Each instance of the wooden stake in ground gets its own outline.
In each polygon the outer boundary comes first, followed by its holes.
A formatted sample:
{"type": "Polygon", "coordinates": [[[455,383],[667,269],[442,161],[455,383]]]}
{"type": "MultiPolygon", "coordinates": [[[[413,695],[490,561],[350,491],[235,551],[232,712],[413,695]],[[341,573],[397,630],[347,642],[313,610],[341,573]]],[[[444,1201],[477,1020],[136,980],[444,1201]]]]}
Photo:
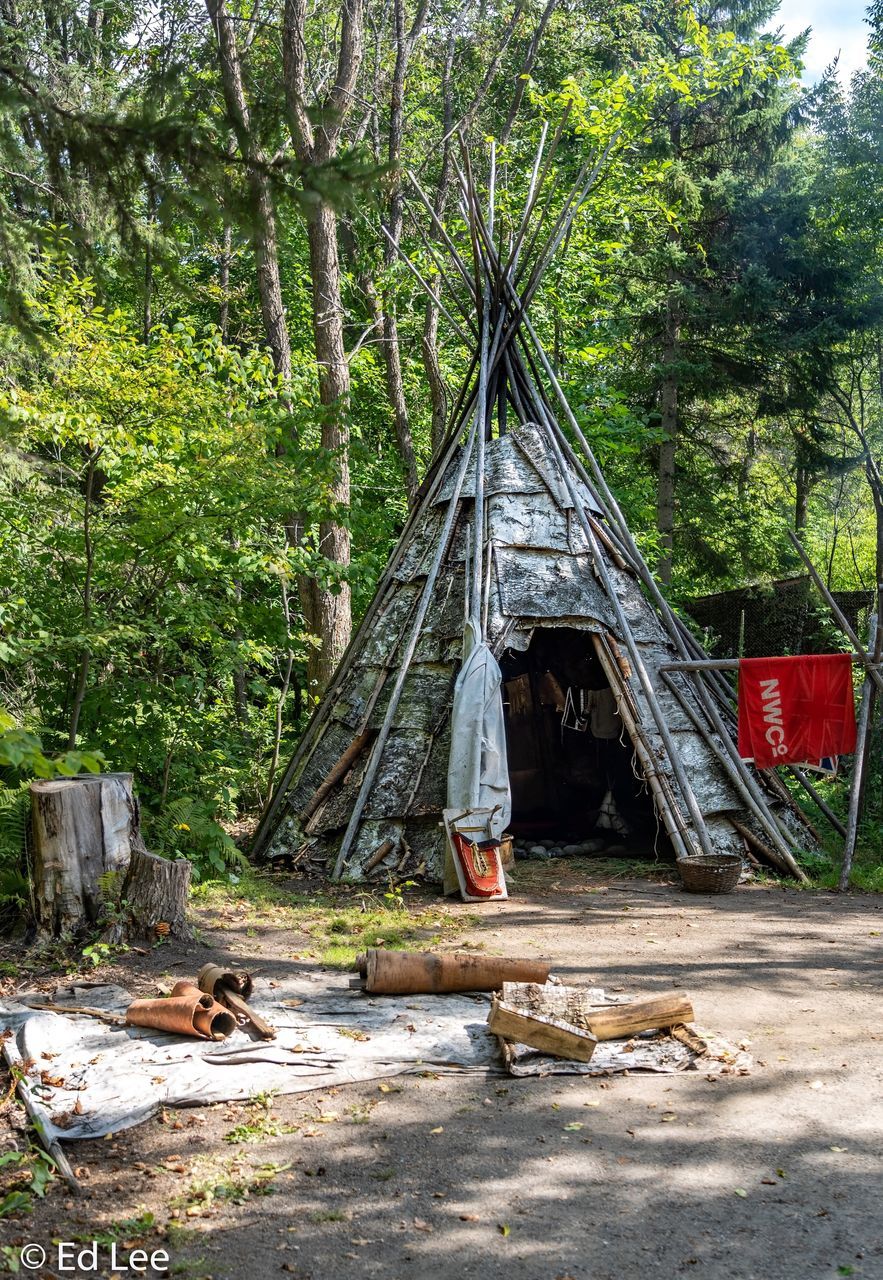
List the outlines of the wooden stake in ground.
{"type": "MultiPolygon", "coordinates": [[[[838,888],[841,893],[848,889],[861,814],[870,734],[876,690],[868,671],[863,682],[853,770],[850,789],[849,808],[843,858],[838,888]]],[[[872,615],[870,626],[869,649],[877,659],[881,645],[879,612],[872,615]]]]}

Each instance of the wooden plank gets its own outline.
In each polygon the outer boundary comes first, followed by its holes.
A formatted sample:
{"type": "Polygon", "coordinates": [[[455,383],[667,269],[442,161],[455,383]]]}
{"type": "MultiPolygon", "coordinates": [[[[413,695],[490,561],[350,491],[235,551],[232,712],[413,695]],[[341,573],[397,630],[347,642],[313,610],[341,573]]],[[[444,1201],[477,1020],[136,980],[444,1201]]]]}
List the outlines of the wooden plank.
{"type": "Polygon", "coordinates": [[[530,1046],[544,1053],[565,1059],[586,1062],[590,1060],[597,1041],[590,1032],[549,1015],[529,1013],[506,1004],[494,995],[488,1019],[489,1030],[501,1038],[530,1046]]]}

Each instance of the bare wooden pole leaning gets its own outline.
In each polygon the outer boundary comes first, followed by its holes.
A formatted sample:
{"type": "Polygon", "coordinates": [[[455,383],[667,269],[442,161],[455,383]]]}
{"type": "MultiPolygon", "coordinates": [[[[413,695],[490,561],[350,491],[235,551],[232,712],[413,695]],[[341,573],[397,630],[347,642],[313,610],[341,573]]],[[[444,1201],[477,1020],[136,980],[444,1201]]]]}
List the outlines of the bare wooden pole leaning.
{"type": "Polygon", "coordinates": [[[800,555],[814,583],[841,629],[851,642],[856,654],[864,665],[868,674],[879,690],[883,693],[883,677],[830,591],[821,578],[804,547],[793,531],[789,530],[789,537],[800,555]]]}
{"type": "MultiPolygon", "coordinates": [[[[869,668],[863,682],[853,772],[851,783],[848,815],[843,858],[838,887],[840,892],[848,891],[861,813],[868,745],[874,689],[871,679],[871,672],[869,668]]],[[[868,648],[873,651],[877,647],[878,625],[878,614],[874,613],[871,620],[868,648]]]]}
{"type": "Polygon", "coordinates": [[[791,765],[788,769],[798,783],[810,797],[833,828],[842,837],[846,837],[846,827],[834,813],[802,770],[798,767],[791,765]]]}

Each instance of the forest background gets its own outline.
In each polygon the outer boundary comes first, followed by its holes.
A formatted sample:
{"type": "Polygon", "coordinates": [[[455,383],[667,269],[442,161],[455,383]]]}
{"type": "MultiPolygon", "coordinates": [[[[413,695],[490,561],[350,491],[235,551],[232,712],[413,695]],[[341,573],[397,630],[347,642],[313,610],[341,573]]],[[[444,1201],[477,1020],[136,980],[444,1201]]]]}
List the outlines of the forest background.
{"type": "MultiPolygon", "coordinates": [[[[585,159],[598,160],[601,172],[531,309],[570,400],[644,549],[677,605],[698,594],[790,574],[798,565],[787,531],[797,531],[832,589],[872,589],[883,577],[883,517],[876,460],[883,451],[883,25],[871,7],[869,67],[842,84],[835,65],[812,90],[800,87],[801,40],[782,46],[770,0],[691,5],[672,0],[150,0],[0,0],[0,730],[0,895],[24,894],[18,857],[27,774],[103,767],[134,771],[155,846],[192,857],[203,876],[234,866],[237,852],[216,823],[259,812],[371,593],[445,427],[471,354],[452,324],[438,267],[439,238],[418,190],[455,240],[461,134],[480,172],[496,140],[500,220],[521,207],[542,126],[562,133],[546,188],[553,218],[585,159]],[[403,260],[407,254],[431,289],[428,297],[403,260]]],[[[878,794],[864,834],[872,847],[881,829],[878,794]]]]}

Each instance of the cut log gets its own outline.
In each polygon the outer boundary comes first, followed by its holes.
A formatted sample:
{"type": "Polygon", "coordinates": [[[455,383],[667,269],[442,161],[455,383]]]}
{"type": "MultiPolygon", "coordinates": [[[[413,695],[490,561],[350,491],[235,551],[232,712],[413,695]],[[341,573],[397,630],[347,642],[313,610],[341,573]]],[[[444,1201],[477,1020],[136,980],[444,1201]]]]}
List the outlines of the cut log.
{"type": "Polygon", "coordinates": [[[551,1016],[537,1013],[527,1013],[504,1003],[494,996],[488,1022],[490,1030],[501,1038],[527,1045],[544,1053],[565,1059],[589,1062],[597,1042],[590,1032],[551,1016]]]}
{"type": "Polygon", "coordinates": [[[674,1025],[692,1022],[694,1017],[692,1006],[688,998],[681,992],[670,992],[661,996],[617,1006],[592,1010],[586,1014],[588,1027],[598,1040],[610,1040],[627,1038],[642,1031],[653,1029],[667,1029],[674,1025]]]}
{"type": "Polygon", "coordinates": [[[194,933],[187,921],[186,909],[192,870],[192,864],[184,859],[170,860],[138,847],[133,852],[120,899],[127,904],[129,920],[129,936],[153,939],[167,934],[182,939],[191,939],[194,933]]]}
{"type": "Polygon", "coordinates": [[[140,845],[138,802],[133,793],[131,773],[118,773],[36,781],[31,786],[35,903],[38,927],[54,935],[75,931],[98,922],[107,896],[101,879],[114,872],[121,884],[130,862],[133,849],[140,845]]]}
{"type": "Polygon", "coordinates": [[[586,1029],[598,1040],[626,1039],[644,1030],[667,1029],[675,1025],[692,1022],[694,1016],[691,1003],[684,993],[670,992],[653,998],[599,1008],[591,1002],[591,993],[577,988],[552,985],[540,986],[533,983],[507,983],[503,987],[503,1003],[531,1015],[538,1013],[560,1019],[574,1026],[586,1029]]]}
{"type": "Polygon", "coordinates": [[[421,953],[397,952],[374,948],[358,958],[358,967],[365,981],[365,991],[377,994],[412,994],[499,990],[505,982],[544,983],[548,976],[550,964],[533,960],[478,956],[466,953],[421,953]]]}

